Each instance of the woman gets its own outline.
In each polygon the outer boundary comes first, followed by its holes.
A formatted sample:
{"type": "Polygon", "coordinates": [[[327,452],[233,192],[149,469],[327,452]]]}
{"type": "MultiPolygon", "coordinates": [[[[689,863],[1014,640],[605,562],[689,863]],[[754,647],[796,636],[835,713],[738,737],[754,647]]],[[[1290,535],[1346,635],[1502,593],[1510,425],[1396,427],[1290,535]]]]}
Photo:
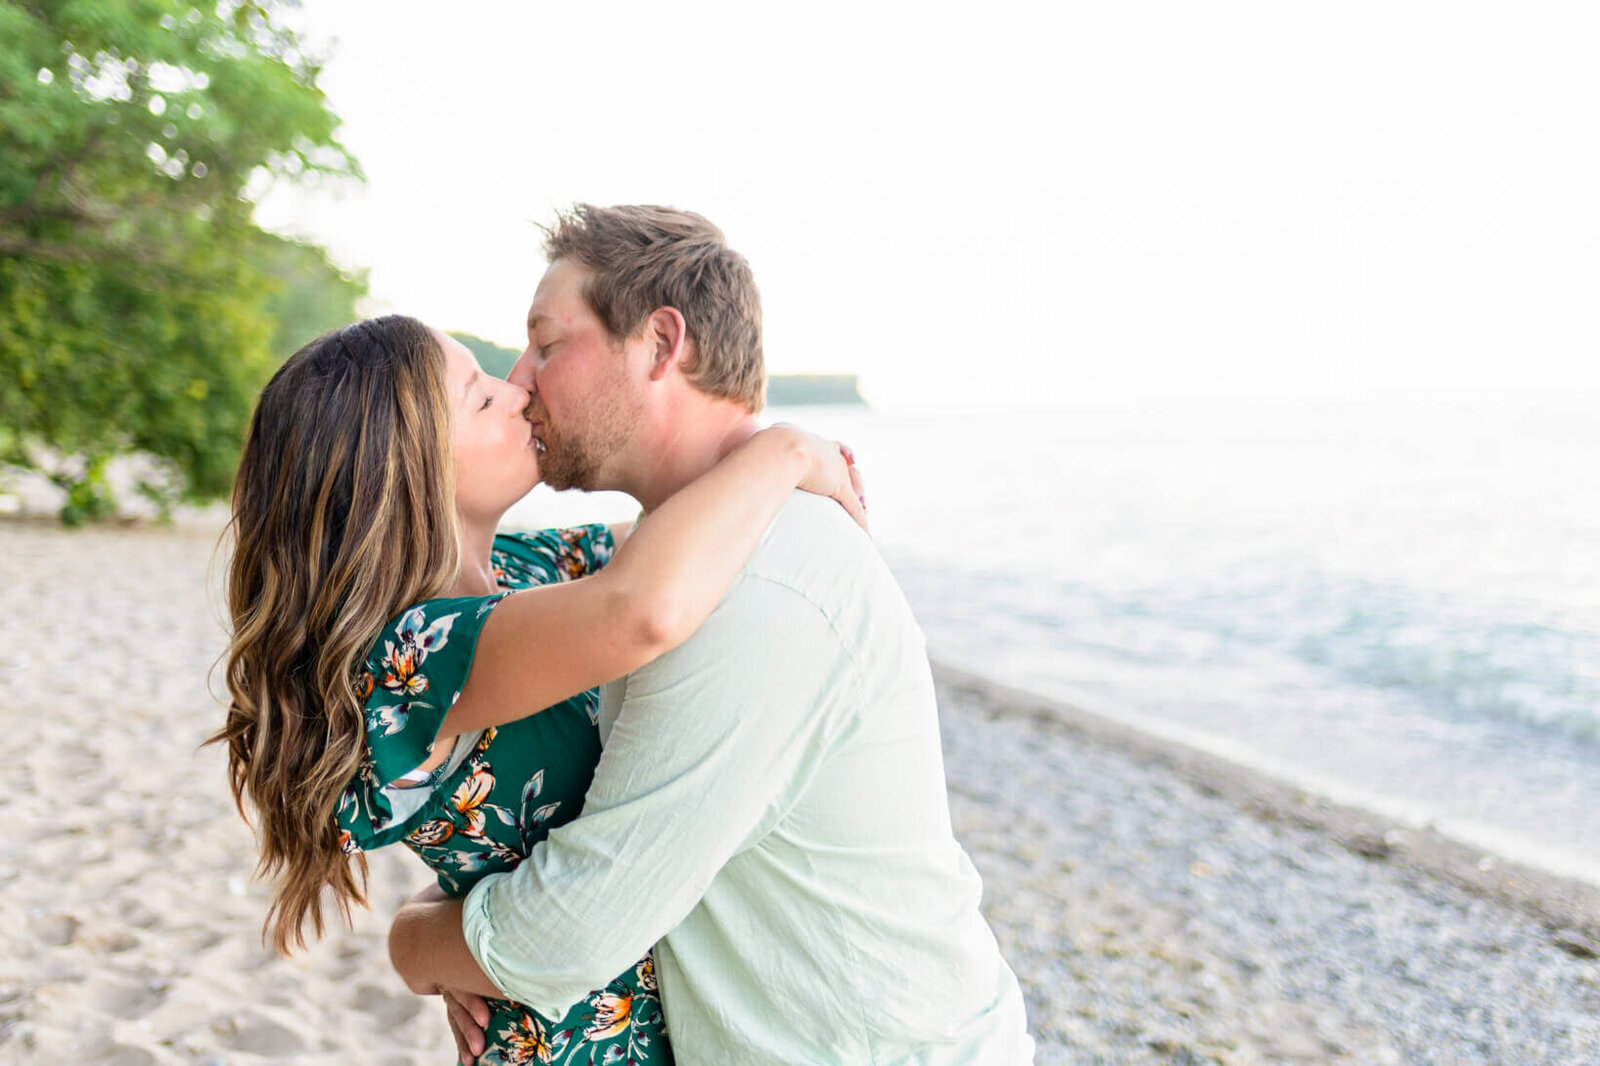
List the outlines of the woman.
{"type": "MultiPolygon", "coordinates": [[[[482,875],[514,866],[549,829],[576,815],[599,755],[593,687],[635,669],[686,639],[722,598],[793,488],[834,496],[861,522],[857,483],[840,446],[785,427],[761,431],[660,507],[609,563],[615,537],[604,527],[509,537],[495,535],[497,521],[539,480],[537,443],[523,414],[528,392],[483,373],[465,347],[411,319],[390,315],[319,337],[289,359],[265,388],[252,418],[234,491],[228,597],[234,632],[226,664],[231,704],[223,730],[235,800],[254,807],[262,847],[261,871],[275,880],[268,924],[278,950],[304,945],[304,924],[321,935],[324,890],[347,916],[351,902],[364,903],[365,849],[404,841],[435,870],[442,890],[461,895],[482,875]]],[[[544,1019],[508,1001],[495,1001],[483,1062],[668,1062],[669,1058],[649,956],[561,1019],[544,1019]]]]}

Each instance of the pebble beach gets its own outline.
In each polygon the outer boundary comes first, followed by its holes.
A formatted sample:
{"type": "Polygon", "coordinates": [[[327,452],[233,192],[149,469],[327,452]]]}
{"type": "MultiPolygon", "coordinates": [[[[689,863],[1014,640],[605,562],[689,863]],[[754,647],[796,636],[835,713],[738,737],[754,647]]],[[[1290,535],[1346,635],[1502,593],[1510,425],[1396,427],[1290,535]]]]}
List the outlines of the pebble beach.
{"type": "MultiPolygon", "coordinates": [[[[1373,818],[1102,722],[1092,715],[942,668],[937,671],[954,826],[985,880],[985,910],[1024,987],[1041,1063],[1600,1063],[1600,892],[1373,818]]],[[[389,969],[384,942],[389,915],[430,876],[400,848],[371,856],[371,907],[295,958],[276,958],[259,943],[266,889],[253,879],[254,841],[227,794],[221,750],[199,746],[222,718],[213,666],[224,645],[216,526],[204,523],[65,531],[47,521],[0,520],[0,712],[11,755],[0,762],[0,815],[9,829],[0,848],[0,1062],[17,1064],[301,1063],[445,1066],[455,1055],[438,1003],[412,996],[389,969]]]]}

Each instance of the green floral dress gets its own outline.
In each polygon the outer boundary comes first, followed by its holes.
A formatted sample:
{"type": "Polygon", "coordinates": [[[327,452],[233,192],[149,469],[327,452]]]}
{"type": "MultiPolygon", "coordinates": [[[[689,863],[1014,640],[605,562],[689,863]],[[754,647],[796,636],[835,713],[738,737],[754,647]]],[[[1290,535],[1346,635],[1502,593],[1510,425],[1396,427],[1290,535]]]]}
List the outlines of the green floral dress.
{"type": "MultiPolygon", "coordinates": [[[[444,892],[462,896],[484,874],[512,869],[549,830],[577,816],[600,755],[596,692],[584,693],[529,717],[458,739],[450,759],[431,773],[414,769],[428,759],[438,727],[465,684],[479,631],[503,592],[492,596],[434,599],[415,605],[389,624],[375,644],[356,683],[366,702],[367,759],[337,805],[341,844],[351,853],[403,842],[434,870],[444,892]]],[[[494,1066],[540,1063],[651,1066],[672,1062],[650,954],[557,1020],[510,1001],[494,999],[481,1063],[494,1066]]],[[[512,589],[572,579],[595,571],[611,557],[612,541],[605,525],[497,536],[492,560],[500,585],[512,589]]]]}

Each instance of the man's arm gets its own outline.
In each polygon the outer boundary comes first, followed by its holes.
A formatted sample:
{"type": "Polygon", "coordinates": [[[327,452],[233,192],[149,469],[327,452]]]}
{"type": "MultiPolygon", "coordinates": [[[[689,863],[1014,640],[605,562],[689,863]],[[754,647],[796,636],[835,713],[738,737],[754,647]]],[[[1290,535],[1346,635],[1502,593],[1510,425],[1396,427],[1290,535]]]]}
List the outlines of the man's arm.
{"type": "MultiPolygon", "coordinates": [[[[725,862],[777,820],[825,745],[858,677],[849,654],[820,610],[797,592],[770,581],[746,576],[690,641],[628,677],[626,696],[578,820],[555,830],[512,873],[487,876],[469,894],[462,917],[467,944],[491,986],[553,1018],[627,968],[690,912],[725,862]]],[[[452,938],[453,911],[431,917],[426,935],[452,938]]],[[[459,957],[440,960],[458,978],[459,957]]]]}

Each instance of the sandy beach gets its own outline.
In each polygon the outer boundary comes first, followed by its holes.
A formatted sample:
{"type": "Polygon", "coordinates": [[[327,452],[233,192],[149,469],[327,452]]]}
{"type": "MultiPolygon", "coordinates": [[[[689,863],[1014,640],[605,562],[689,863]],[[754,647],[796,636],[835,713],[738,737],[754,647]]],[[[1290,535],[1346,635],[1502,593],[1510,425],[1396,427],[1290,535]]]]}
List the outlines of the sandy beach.
{"type": "MultiPolygon", "coordinates": [[[[948,775],[956,829],[986,881],[985,909],[1026,991],[1041,1063],[1600,1063],[1600,899],[1593,887],[1518,868],[1414,828],[1390,825],[1080,712],[945,670],[940,671],[948,775]]],[[[47,522],[0,521],[0,718],[12,740],[0,765],[0,805],[9,829],[0,852],[0,1063],[289,1063],[444,1066],[454,1055],[438,1004],[411,996],[389,969],[383,942],[389,914],[430,876],[400,848],[372,856],[372,909],[295,959],[275,958],[259,945],[266,890],[252,879],[254,842],[227,795],[221,751],[198,747],[222,713],[206,682],[224,642],[212,525],[62,530],[47,522]]]]}

